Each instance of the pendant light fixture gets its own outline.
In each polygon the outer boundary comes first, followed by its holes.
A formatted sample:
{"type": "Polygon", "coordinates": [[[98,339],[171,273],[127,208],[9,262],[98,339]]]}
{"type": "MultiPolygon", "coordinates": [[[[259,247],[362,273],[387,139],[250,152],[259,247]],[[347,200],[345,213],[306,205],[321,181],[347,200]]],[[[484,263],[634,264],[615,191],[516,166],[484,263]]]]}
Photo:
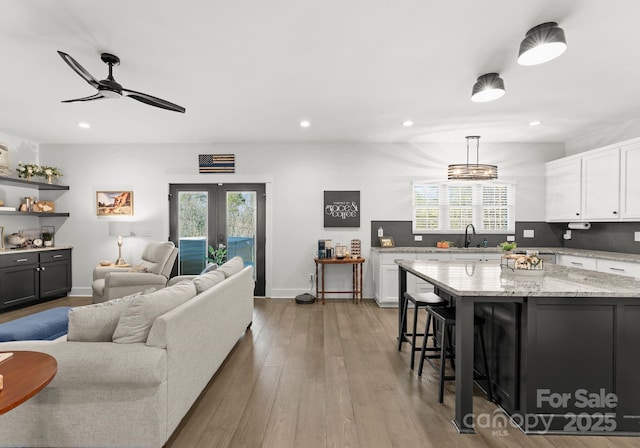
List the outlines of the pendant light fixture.
{"type": "Polygon", "coordinates": [[[488,102],[501,98],[505,93],[505,88],[503,79],[496,73],[489,73],[478,77],[477,82],[473,85],[471,100],[475,102],[488,102]]]}
{"type": "Polygon", "coordinates": [[[535,27],[529,30],[520,45],[518,63],[522,65],[528,66],[540,64],[547,62],[561,55],[567,49],[565,34],[562,28],[559,28],[557,22],[546,22],[535,27]]]}
{"type": "Polygon", "coordinates": [[[448,180],[487,180],[498,179],[497,166],[484,164],[479,164],[479,142],[480,136],[467,136],[467,160],[466,164],[450,164],[448,167],[448,180]],[[470,141],[475,140],[476,150],[476,164],[469,164],[469,157],[470,141]]]}

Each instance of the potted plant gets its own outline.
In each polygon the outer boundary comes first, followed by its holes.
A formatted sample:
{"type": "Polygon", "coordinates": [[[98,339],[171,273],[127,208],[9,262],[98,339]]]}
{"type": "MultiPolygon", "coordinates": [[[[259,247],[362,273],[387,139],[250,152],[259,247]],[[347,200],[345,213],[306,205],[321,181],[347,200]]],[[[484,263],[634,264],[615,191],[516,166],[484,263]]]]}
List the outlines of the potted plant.
{"type": "Polygon", "coordinates": [[[53,233],[49,232],[43,232],[42,234],[42,238],[44,246],[49,247],[53,246],[53,233]]]}
{"type": "Polygon", "coordinates": [[[500,243],[499,247],[506,253],[511,253],[517,246],[518,245],[514,242],[502,242],[504,243],[500,243]]]}
{"type": "Polygon", "coordinates": [[[227,256],[227,249],[225,245],[219,244],[215,250],[210,244],[208,248],[209,257],[207,257],[207,262],[211,262],[221,266],[226,260],[227,256]]]}

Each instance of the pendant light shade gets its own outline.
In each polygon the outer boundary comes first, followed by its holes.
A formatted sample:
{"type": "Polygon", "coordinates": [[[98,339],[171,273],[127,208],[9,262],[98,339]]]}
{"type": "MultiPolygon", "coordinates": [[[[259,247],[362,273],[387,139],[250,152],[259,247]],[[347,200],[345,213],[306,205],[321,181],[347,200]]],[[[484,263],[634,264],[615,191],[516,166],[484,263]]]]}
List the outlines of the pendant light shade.
{"type": "Polygon", "coordinates": [[[475,102],[487,102],[495,100],[501,97],[505,94],[505,88],[503,79],[496,73],[489,73],[478,77],[477,82],[473,85],[471,100],[475,102]]]}
{"type": "Polygon", "coordinates": [[[497,179],[498,175],[496,165],[479,164],[479,142],[480,136],[467,136],[467,162],[466,164],[450,164],[448,167],[448,180],[490,180],[497,179]],[[469,156],[470,142],[471,140],[475,141],[476,147],[476,164],[469,164],[469,156]]]}
{"type": "Polygon", "coordinates": [[[530,29],[526,34],[525,39],[521,42],[519,52],[518,63],[526,66],[535,65],[547,62],[561,55],[565,51],[567,47],[565,35],[563,29],[559,28],[557,22],[547,22],[530,29]]]}

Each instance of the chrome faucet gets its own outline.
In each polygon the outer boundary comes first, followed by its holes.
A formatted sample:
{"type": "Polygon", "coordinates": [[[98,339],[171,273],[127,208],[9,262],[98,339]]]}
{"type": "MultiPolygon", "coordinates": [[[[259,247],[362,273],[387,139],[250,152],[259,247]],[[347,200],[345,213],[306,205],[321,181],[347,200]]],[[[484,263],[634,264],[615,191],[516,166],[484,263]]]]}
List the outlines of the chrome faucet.
{"type": "Polygon", "coordinates": [[[472,225],[474,224],[468,224],[465,228],[465,234],[464,243],[464,247],[467,248],[469,247],[471,242],[471,238],[469,234],[468,236],[468,230],[470,226],[474,235],[476,235],[476,231],[474,226],[472,225]]]}

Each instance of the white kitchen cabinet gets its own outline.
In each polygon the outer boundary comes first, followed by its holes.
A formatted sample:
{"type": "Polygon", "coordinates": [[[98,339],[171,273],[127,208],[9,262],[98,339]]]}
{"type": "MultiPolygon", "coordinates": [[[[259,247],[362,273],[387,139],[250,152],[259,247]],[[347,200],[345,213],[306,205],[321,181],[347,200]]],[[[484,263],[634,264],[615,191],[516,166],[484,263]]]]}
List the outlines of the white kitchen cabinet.
{"type": "Polygon", "coordinates": [[[585,221],[616,221],[620,219],[620,148],[610,148],[605,150],[592,152],[582,157],[582,173],[583,211],[582,216],[585,221]]]}
{"type": "Polygon", "coordinates": [[[594,258],[576,256],[572,255],[567,255],[561,254],[556,256],[556,264],[574,268],[587,269],[597,271],[597,260],[594,258]]]}
{"type": "Polygon", "coordinates": [[[451,253],[451,261],[501,261],[501,253],[483,253],[473,252],[471,253],[451,253]]]}
{"type": "Polygon", "coordinates": [[[597,271],[602,272],[633,277],[640,278],[640,263],[629,262],[613,260],[599,259],[597,261],[597,271]]]}
{"type": "Polygon", "coordinates": [[[620,208],[621,218],[627,220],[640,220],[640,142],[622,146],[620,153],[621,180],[620,203],[620,208]]]}
{"type": "Polygon", "coordinates": [[[569,157],[546,163],[546,220],[564,222],[582,220],[582,181],[581,166],[582,162],[580,157],[569,157]]]}
{"type": "MultiPolygon", "coordinates": [[[[416,260],[428,262],[448,261],[452,258],[449,253],[425,253],[385,252],[372,251],[370,259],[372,260],[374,287],[374,298],[380,307],[397,307],[398,303],[398,266],[394,261],[398,259],[411,260],[416,260]]],[[[407,291],[411,293],[422,293],[433,292],[433,286],[427,282],[419,279],[415,275],[407,274],[407,291]]]]}

